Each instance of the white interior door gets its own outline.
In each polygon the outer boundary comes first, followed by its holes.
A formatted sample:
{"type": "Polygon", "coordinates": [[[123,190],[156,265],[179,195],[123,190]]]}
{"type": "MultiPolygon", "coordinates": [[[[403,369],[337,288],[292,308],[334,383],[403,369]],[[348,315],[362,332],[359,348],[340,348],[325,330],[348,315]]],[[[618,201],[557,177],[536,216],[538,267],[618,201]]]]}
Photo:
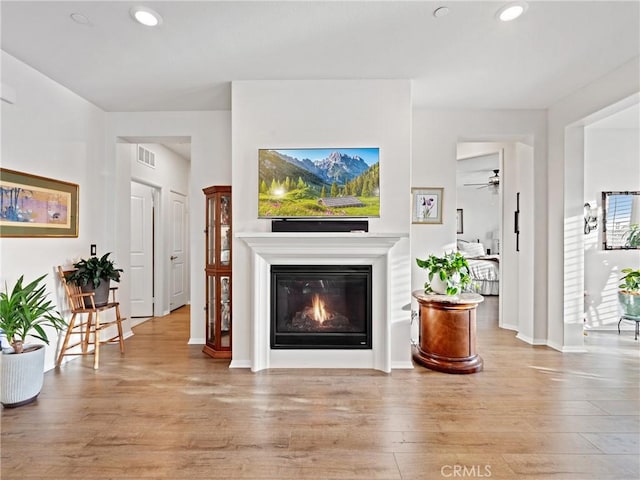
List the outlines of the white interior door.
{"type": "Polygon", "coordinates": [[[131,182],[131,196],[130,200],[131,220],[130,246],[131,310],[131,317],[153,317],[153,210],[154,188],[135,182],[131,182]]]}
{"type": "Polygon", "coordinates": [[[171,192],[171,222],[170,229],[171,233],[170,254],[170,310],[174,310],[186,304],[188,293],[188,265],[186,261],[187,257],[187,233],[188,229],[187,220],[186,197],[176,192],[171,192]]]}

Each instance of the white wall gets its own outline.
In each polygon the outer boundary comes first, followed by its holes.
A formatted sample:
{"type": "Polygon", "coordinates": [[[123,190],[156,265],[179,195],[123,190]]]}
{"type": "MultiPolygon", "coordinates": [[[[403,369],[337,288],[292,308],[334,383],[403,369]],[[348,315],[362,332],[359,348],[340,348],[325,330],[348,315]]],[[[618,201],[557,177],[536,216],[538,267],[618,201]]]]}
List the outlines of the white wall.
{"type": "MultiPolygon", "coordinates": [[[[155,240],[156,272],[157,277],[162,279],[162,284],[156,286],[154,311],[156,315],[167,315],[170,311],[170,288],[171,266],[170,258],[172,226],[171,197],[172,192],[178,193],[186,197],[188,212],[190,203],[189,192],[189,161],[160,144],[140,144],[155,154],[155,169],[137,161],[137,152],[135,143],[128,146],[131,165],[131,179],[158,188],[160,192],[159,207],[160,211],[158,216],[161,233],[155,240]]],[[[188,283],[186,289],[188,296],[190,291],[188,283]]],[[[196,201],[201,201],[201,196],[197,196],[196,201]]]]}
{"type": "Polygon", "coordinates": [[[594,207],[598,207],[598,228],[584,236],[584,278],[586,323],[588,327],[598,329],[604,328],[616,329],[619,318],[619,313],[617,296],[621,268],[640,268],[640,253],[636,250],[603,250],[602,203],[601,196],[603,191],[640,191],[640,132],[636,129],[605,129],[585,127],[584,202],[588,202],[594,207]]]}
{"type": "Polygon", "coordinates": [[[463,233],[456,236],[458,239],[473,242],[480,241],[484,246],[485,250],[488,249],[494,254],[498,253],[494,245],[493,238],[493,234],[499,230],[499,217],[501,212],[499,204],[499,195],[486,188],[475,191],[471,189],[474,187],[459,187],[457,190],[457,208],[463,210],[463,233]]]}
{"type": "MultiPolygon", "coordinates": [[[[0,238],[0,284],[13,284],[21,274],[30,280],[47,273],[47,288],[53,300],[57,297],[61,310],[66,310],[64,295],[54,274],[56,265],[69,265],[81,257],[89,257],[91,243],[99,243],[99,239],[108,234],[109,228],[105,200],[111,196],[102,166],[105,160],[104,149],[105,113],[90,103],[2,51],[2,82],[16,91],[16,104],[1,103],[2,167],[79,184],[79,238],[0,238]]],[[[46,349],[45,369],[53,368],[58,339],[56,334],[50,336],[51,345],[46,349]]],[[[114,256],[118,264],[121,258],[114,256]]]]}
{"type": "MultiPolygon", "coordinates": [[[[381,210],[379,219],[369,219],[370,232],[408,233],[410,218],[411,100],[410,81],[367,81],[258,81],[234,82],[232,87],[233,219],[235,232],[270,231],[270,221],[257,219],[257,154],[259,148],[316,147],[380,147],[381,210]]],[[[247,366],[251,359],[250,345],[251,291],[253,287],[250,269],[250,252],[243,242],[236,239],[234,243],[233,268],[233,366],[247,366]]],[[[394,285],[393,303],[390,307],[392,330],[392,366],[410,366],[409,312],[401,310],[410,300],[408,241],[401,241],[392,251],[392,281],[394,285]]]]}
{"type": "Polygon", "coordinates": [[[584,203],[584,144],[583,125],[607,114],[612,108],[621,109],[633,102],[637,103],[640,89],[640,57],[636,57],[622,66],[560,101],[548,109],[548,169],[550,173],[548,180],[547,218],[548,224],[548,276],[546,280],[548,331],[548,345],[563,351],[583,351],[584,269],[583,207],[584,203]]]}
{"type": "MultiPolygon", "coordinates": [[[[526,180],[530,199],[521,195],[521,210],[525,209],[523,216],[531,222],[528,233],[532,246],[529,256],[535,260],[535,268],[529,270],[532,280],[528,292],[519,291],[518,271],[501,283],[514,289],[514,293],[501,295],[503,303],[501,325],[508,328],[518,329],[518,304],[524,302],[531,307],[531,341],[537,343],[546,337],[546,300],[537,289],[546,277],[546,223],[544,219],[546,188],[546,116],[543,110],[466,111],[460,110],[413,110],[413,142],[412,187],[429,186],[444,187],[444,209],[442,225],[412,225],[411,230],[411,257],[422,257],[431,253],[440,253],[444,247],[456,241],[456,172],[457,144],[464,142],[498,142],[505,147],[505,158],[503,162],[503,235],[501,251],[505,263],[513,265],[520,262],[525,256],[515,254],[515,237],[513,233],[513,212],[515,208],[515,194],[522,186],[518,182],[526,180]],[[518,141],[533,146],[533,156],[532,169],[523,180],[518,180],[514,164],[516,156],[515,148],[518,141]]],[[[422,288],[426,274],[413,263],[412,278],[412,289],[422,288]]]]}
{"type": "MultiPolygon", "coordinates": [[[[189,186],[190,252],[191,321],[189,344],[205,344],[205,323],[204,308],[205,304],[204,255],[205,204],[202,189],[213,184],[226,185],[231,183],[230,112],[219,111],[215,112],[126,112],[108,113],[107,118],[105,144],[109,175],[114,186],[112,196],[116,200],[111,202],[108,214],[112,227],[111,247],[124,259],[123,264],[128,264],[130,229],[130,217],[129,206],[131,171],[129,159],[116,155],[116,144],[119,138],[130,137],[167,137],[178,136],[191,138],[191,160],[189,186]]],[[[124,277],[123,282],[123,293],[130,291],[124,277]]],[[[121,302],[128,307],[128,297],[121,302]]]]}

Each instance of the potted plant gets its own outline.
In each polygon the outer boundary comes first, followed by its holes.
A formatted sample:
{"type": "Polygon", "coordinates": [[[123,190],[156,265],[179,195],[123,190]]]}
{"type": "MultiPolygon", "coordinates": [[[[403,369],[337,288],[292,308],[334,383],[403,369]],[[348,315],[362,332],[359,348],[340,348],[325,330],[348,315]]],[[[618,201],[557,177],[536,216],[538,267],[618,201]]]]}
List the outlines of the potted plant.
{"type": "Polygon", "coordinates": [[[416,259],[418,266],[428,271],[428,280],[425,284],[425,293],[435,293],[447,295],[455,295],[462,293],[463,289],[469,285],[471,281],[468,262],[464,256],[458,252],[450,252],[441,257],[430,255],[426,260],[416,259]]]}
{"type": "Polygon", "coordinates": [[[42,281],[47,275],[43,275],[27,285],[23,285],[23,275],[19,278],[10,292],[5,284],[5,291],[0,293],[0,328],[11,347],[3,348],[1,361],[0,378],[1,403],[6,407],[16,407],[34,401],[42,388],[44,371],[44,344],[24,345],[25,341],[29,336],[50,344],[45,327],[51,327],[60,332],[66,324],[48,298],[42,281]]]}
{"type": "Polygon", "coordinates": [[[628,231],[622,236],[625,241],[625,246],[631,248],[640,248],[640,224],[631,224],[628,231]]]}
{"type": "MultiPolygon", "coordinates": [[[[108,304],[109,289],[111,280],[118,282],[120,281],[120,275],[123,270],[115,268],[114,261],[108,259],[110,252],[99,258],[94,256],[87,259],[83,259],[74,264],[75,270],[67,276],[67,281],[72,282],[81,287],[83,293],[95,292],[93,299],[95,307],[108,304]]],[[[85,305],[89,307],[92,304],[90,298],[85,298],[85,305]]]]}
{"type": "Polygon", "coordinates": [[[625,268],[620,271],[625,275],[619,279],[622,283],[619,285],[618,300],[624,314],[622,315],[640,318],[640,269],[625,268]]]}

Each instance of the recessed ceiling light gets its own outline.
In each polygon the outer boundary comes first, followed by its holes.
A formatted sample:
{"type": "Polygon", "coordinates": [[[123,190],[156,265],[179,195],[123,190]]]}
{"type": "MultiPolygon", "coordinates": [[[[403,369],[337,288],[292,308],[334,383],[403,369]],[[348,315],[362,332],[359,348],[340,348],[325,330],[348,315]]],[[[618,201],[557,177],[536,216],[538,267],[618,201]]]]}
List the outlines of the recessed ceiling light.
{"type": "Polygon", "coordinates": [[[445,6],[443,6],[436,8],[433,12],[433,16],[437,18],[440,18],[446,16],[449,12],[449,8],[445,6]]]}
{"type": "Polygon", "coordinates": [[[162,24],[162,17],[158,13],[153,10],[146,7],[133,7],[130,11],[132,17],[138,22],[143,25],[151,27],[157,26],[162,24]]]}
{"type": "Polygon", "coordinates": [[[500,20],[505,22],[514,20],[521,16],[528,8],[528,4],[523,1],[515,1],[517,2],[512,2],[505,5],[498,10],[496,14],[496,18],[500,20]]]}
{"type": "Polygon", "coordinates": [[[73,13],[69,15],[71,19],[72,20],[76,23],[82,25],[90,25],[90,20],[84,15],[80,13],[73,13]]]}

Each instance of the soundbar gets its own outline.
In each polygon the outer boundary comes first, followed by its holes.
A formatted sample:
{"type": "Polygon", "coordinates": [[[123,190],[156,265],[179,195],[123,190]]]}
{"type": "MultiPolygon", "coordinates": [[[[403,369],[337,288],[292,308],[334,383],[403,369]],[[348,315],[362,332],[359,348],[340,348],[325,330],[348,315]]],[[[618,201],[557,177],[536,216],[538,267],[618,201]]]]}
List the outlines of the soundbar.
{"type": "Polygon", "coordinates": [[[272,232],[368,232],[368,220],[297,220],[272,220],[272,232]]]}

